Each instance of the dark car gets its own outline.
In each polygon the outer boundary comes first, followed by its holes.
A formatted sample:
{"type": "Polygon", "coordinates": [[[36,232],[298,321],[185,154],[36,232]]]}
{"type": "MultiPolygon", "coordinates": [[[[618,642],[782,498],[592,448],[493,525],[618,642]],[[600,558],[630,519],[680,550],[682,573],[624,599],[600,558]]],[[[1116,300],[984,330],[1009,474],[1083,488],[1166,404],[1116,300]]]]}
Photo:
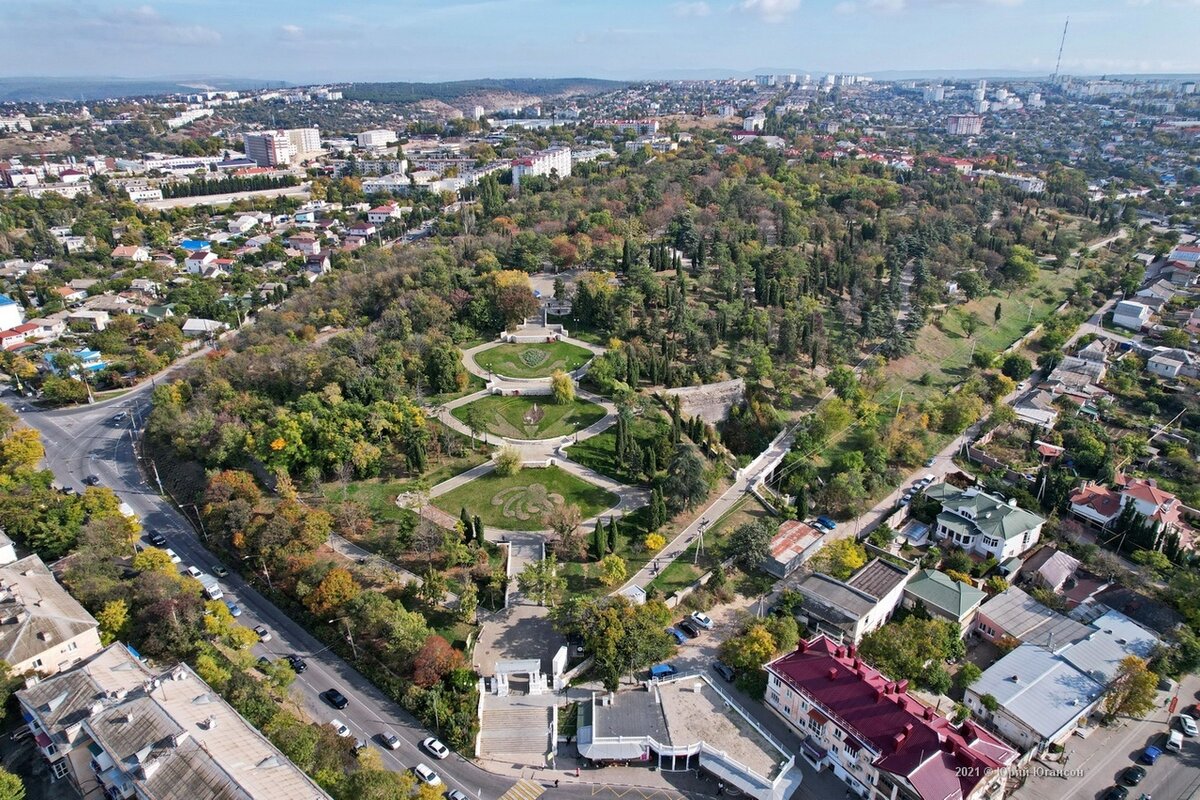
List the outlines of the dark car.
{"type": "Polygon", "coordinates": [[[677,627],[682,631],[690,638],[697,638],[700,634],[700,629],[688,619],[686,618],[677,623],[677,627]]]}
{"type": "Polygon", "coordinates": [[[733,682],[735,675],[734,669],[721,661],[713,662],[712,668],[727,682],[733,682]]]}
{"type": "Polygon", "coordinates": [[[96,486],[100,484],[101,480],[98,475],[93,474],[86,476],[82,481],[89,486],[96,486]]]}
{"type": "Polygon", "coordinates": [[[303,673],[307,668],[307,664],[301,657],[295,654],[290,654],[285,657],[291,667],[296,674],[303,673]]]}
{"type": "Polygon", "coordinates": [[[1121,782],[1129,786],[1137,786],[1145,777],[1147,773],[1146,769],[1140,766],[1135,765],[1126,768],[1121,774],[1120,778],[1121,782]]]}
{"type": "Polygon", "coordinates": [[[1117,785],[1108,789],[1103,796],[1103,800],[1126,800],[1129,793],[1127,788],[1123,786],[1117,785]]]}
{"type": "Polygon", "coordinates": [[[336,709],[341,710],[346,708],[348,704],[348,699],[337,689],[331,688],[320,695],[328,703],[336,709]]]}
{"type": "Polygon", "coordinates": [[[161,548],[166,546],[167,540],[165,536],[160,532],[156,531],[152,531],[148,536],[149,541],[153,546],[161,548]]]}

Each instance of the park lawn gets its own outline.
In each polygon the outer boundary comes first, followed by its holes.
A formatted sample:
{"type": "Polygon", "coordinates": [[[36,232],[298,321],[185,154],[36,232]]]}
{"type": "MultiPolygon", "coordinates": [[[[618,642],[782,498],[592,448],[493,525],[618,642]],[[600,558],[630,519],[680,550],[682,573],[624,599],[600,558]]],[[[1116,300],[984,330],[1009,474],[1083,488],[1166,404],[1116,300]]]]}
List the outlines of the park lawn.
{"type": "MultiPolygon", "coordinates": [[[[649,506],[643,506],[618,519],[619,540],[616,554],[626,561],[627,581],[657,555],[645,549],[643,543],[649,532],[649,506]]],[[[583,562],[560,559],[560,574],[566,578],[568,595],[579,594],[597,596],[606,595],[618,586],[607,587],[589,573],[594,569],[596,562],[592,548],[594,524],[583,528],[579,534],[588,547],[583,562]]],[[[669,526],[665,526],[659,531],[669,541],[674,535],[669,526]]]]}
{"type": "Polygon", "coordinates": [[[619,498],[610,492],[586,482],[558,467],[554,466],[543,469],[526,468],[511,476],[500,476],[493,472],[482,476],[433,499],[433,504],[456,517],[464,507],[473,515],[478,515],[485,525],[510,530],[543,530],[542,515],[558,494],[565,503],[579,505],[583,519],[588,519],[616,505],[619,498]]]}
{"type": "Polygon", "coordinates": [[[728,551],[728,537],[742,524],[764,518],[773,520],[773,516],[756,498],[744,497],[712,525],[704,537],[704,550],[697,559],[695,553],[699,540],[693,540],[676,560],[667,566],[648,584],[667,596],[690,585],[723,560],[733,554],[728,551]]]}
{"type": "Polygon", "coordinates": [[[466,424],[468,417],[468,409],[475,408],[480,410],[488,432],[503,437],[528,440],[552,438],[566,436],[591,425],[603,418],[607,412],[600,406],[583,400],[577,400],[569,404],[558,405],[548,396],[510,396],[490,395],[452,410],[453,416],[466,424]],[[524,418],[535,406],[543,413],[539,422],[526,423],[524,418]]]}
{"type": "MultiPolygon", "coordinates": [[[[972,343],[966,336],[956,315],[948,315],[941,330],[935,324],[928,324],[919,332],[913,353],[888,364],[884,371],[887,378],[876,396],[877,401],[895,400],[901,390],[907,399],[920,400],[942,394],[963,380],[970,365],[972,343]]],[[[1051,314],[1065,299],[1064,292],[1082,274],[1079,270],[1065,269],[1042,269],[1036,284],[1008,295],[990,294],[956,307],[965,313],[976,312],[985,324],[976,332],[975,349],[1000,353],[1051,314]],[[996,303],[1001,303],[1001,319],[993,325],[996,303]]]]}
{"type": "Polygon", "coordinates": [[[486,388],[486,383],[484,379],[471,373],[467,373],[468,378],[466,387],[461,391],[430,395],[425,399],[429,404],[435,406],[444,404],[451,401],[486,388]]]}
{"type": "Polygon", "coordinates": [[[500,376],[516,378],[538,378],[549,377],[556,369],[570,373],[579,368],[592,358],[592,353],[586,349],[566,342],[525,343],[503,344],[475,354],[475,361],[479,366],[500,376]]]}
{"type": "Polygon", "coordinates": [[[400,508],[395,502],[399,495],[410,488],[412,482],[374,478],[342,484],[338,481],[327,482],[323,487],[323,494],[328,502],[339,502],[344,499],[361,502],[368,508],[371,518],[377,521],[400,522],[406,514],[413,512],[400,508]]]}
{"type": "MultiPolygon", "coordinates": [[[[627,484],[646,484],[645,475],[638,469],[631,469],[629,462],[619,462],[616,457],[616,424],[603,432],[567,448],[567,452],[571,459],[601,474],[627,484]]],[[[654,437],[656,426],[655,422],[644,418],[634,419],[629,428],[630,434],[642,449],[647,448],[654,437]]]]}

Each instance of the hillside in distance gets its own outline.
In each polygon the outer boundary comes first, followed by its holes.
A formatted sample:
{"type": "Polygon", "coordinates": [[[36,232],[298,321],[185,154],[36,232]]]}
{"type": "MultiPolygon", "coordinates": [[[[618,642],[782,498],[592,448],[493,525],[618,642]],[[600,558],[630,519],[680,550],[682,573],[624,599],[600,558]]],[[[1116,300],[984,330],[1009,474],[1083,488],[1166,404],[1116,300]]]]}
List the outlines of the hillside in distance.
{"type": "Polygon", "coordinates": [[[587,78],[562,78],[546,79],[519,78],[515,79],[483,79],[433,83],[392,82],[352,83],[344,89],[344,98],[377,102],[410,103],[433,99],[457,107],[468,104],[472,99],[490,96],[520,96],[527,102],[536,102],[541,99],[582,94],[594,94],[623,86],[626,82],[587,78]]]}

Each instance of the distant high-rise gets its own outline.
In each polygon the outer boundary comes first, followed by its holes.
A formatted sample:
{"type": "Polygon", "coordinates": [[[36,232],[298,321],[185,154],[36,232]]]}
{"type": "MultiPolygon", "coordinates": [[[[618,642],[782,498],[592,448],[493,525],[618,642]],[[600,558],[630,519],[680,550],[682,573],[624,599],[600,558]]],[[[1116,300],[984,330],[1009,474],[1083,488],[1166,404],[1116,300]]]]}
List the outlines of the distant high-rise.
{"type": "Polygon", "coordinates": [[[267,131],[263,132],[242,134],[247,157],[253,160],[257,165],[266,167],[290,165],[296,155],[296,150],[285,131],[267,131]]]}
{"type": "Polygon", "coordinates": [[[967,136],[979,135],[982,131],[982,124],[983,118],[976,114],[967,114],[963,115],[952,115],[947,118],[946,131],[948,135],[967,136]]]}
{"type": "Polygon", "coordinates": [[[941,85],[926,86],[923,91],[923,98],[925,102],[943,102],[945,98],[945,86],[941,85]]]}
{"type": "Polygon", "coordinates": [[[320,152],[321,150],[319,129],[314,127],[289,129],[284,132],[295,149],[298,157],[302,158],[308,155],[320,152]]]}
{"type": "Polygon", "coordinates": [[[755,75],[755,81],[757,85],[767,87],[776,85],[777,81],[775,75],[755,75]]]}

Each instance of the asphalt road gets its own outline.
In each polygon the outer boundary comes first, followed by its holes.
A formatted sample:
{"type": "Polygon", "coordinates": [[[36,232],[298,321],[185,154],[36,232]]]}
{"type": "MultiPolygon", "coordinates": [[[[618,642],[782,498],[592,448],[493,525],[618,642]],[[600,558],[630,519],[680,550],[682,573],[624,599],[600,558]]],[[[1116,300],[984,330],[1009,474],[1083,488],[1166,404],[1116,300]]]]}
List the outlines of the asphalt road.
{"type": "MultiPolygon", "coordinates": [[[[515,782],[512,778],[491,774],[456,754],[439,762],[420,748],[419,742],[431,734],[411,716],[244,581],[234,570],[221,582],[226,598],[236,601],[243,609],[239,622],[250,627],[263,624],[271,631],[271,641],[255,646],[254,653],[276,658],[292,652],[302,655],[309,667],[293,684],[293,695],[315,720],[327,722],[335,718],[347,723],[356,737],[373,742],[388,769],[403,770],[423,761],[439,772],[447,786],[477,798],[498,798],[515,782]],[[346,709],[337,711],[320,699],[319,694],[334,686],[351,701],[346,709]],[[395,752],[379,747],[376,737],[385,731],[394,732],[403,742],[395,752]]],[[[149,383],[121,397],[83,408],[48,411],[33,410],[24,399],[8,394],[1,399],[18,411],[23,421],[41,433],[46,451],[45,465],[53,471],[60,485],[83,489],[86,476],[97,475],[102,485],[111,488],[142,520],[144,531],[158,530],[184,563],[209,571],[219,560],[207,550],[193,527],[146,480],[134,447],[134,432],[149,411],[149,383]],[[113,420],[120,410],[130,414],[122,423],[113,420]]],[[[557,790],[555,796],[591,796],[590,788],[580,787],[577,791],[557,790]]]]}

